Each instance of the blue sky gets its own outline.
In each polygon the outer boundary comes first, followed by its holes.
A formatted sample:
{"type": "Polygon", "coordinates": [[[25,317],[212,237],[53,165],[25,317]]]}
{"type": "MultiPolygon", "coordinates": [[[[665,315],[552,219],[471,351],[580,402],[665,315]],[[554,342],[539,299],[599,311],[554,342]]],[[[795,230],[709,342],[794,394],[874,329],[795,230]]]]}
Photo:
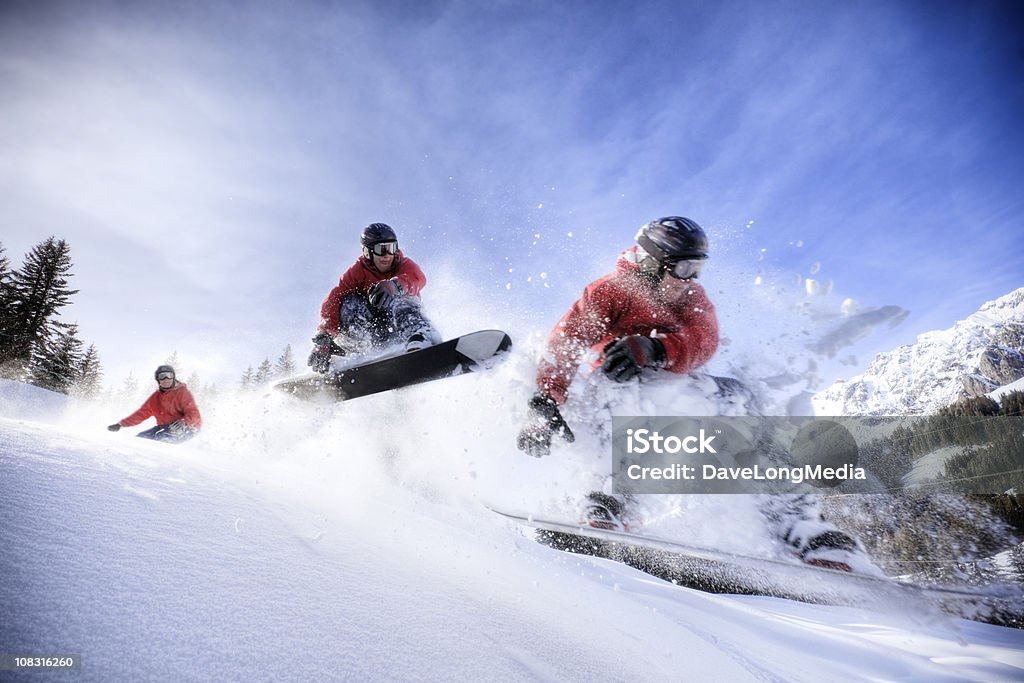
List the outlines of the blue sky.
{"type": "Polygon", "coordinates": [[[1024,30],[1015,3],[981,2],[464,2],[130,3],[5,2],[0,7],[0,239],[13,263],[49,233],[70,240],[80,294],[66,313],[99,348],[112,383],[132,370],[144,377],[174,349],[201,371],[230,378],[290,343],[304,356],[322,298],[356,254],[359,228],[372,220],[391,223],[441,295],[427,301],[439,315],[470,300],[493,302],[493,325],[546,331],[586,283],[606,271],[643,221],[670,213],[690,216],[710,230],[714,260],[706,275],[712,291],[746,286],[749,273],[762,269],[781,283],[812,275],[868,308],[896,304],[912,311],[899,329],[874,342],[882,351],[930,329],[943,328],[1024,283],[1024,190],[1024,30]]]}

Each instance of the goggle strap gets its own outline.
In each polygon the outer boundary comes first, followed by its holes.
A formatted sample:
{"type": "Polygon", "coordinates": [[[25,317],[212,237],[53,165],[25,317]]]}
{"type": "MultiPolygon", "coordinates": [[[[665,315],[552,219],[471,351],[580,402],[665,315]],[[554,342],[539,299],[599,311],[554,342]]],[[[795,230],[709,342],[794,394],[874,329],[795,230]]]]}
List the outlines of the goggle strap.
{"type": "Polygon", "coordinates": [[[663,262],[666,256],[666,252],[649,238],[646,234],[640,234],[637,239],[638,244],[650,255],[655,258],[656,261],[663,262]]]}

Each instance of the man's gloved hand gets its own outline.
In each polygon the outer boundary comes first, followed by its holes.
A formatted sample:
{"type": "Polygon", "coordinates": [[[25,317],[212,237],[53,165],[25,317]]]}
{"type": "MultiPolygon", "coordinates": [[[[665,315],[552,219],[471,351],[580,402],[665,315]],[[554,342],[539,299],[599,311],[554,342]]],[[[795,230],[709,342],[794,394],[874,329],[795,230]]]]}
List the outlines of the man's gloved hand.
{"type": "Polygon", "coordinates": [[[344,355],[344,350],[337,346],[333,341],[330,335],[324,332],[318,332],[313,339],[314,348],[309,357],[307,363],[316,372],[322,374],[326,373],[330,367],[330,360],[333,355],[344,355]]]}
{"type": "Polygon", "coordinates": [[[394,299],[404,294],[403,289],[396,277],[391,279],[378,281],[371,286],[368,291],[368,300],[371,307],[377,310],[385,310],[390,306],[394,299]]]}
{"type": "Polygon", "coordinates": [[[645,367],[661,367],[665,360],[665,350],[664,345],[659,339],[640,335],[632,335],[618,338],[603,348],[604,358],[601,369],[609,378],[617,382],[624,382],[639,375],[645,367]]]}
{"type": "Polygon", "coordinates": [[[554,434],[558,433],[568,442],[573,442],[575,438],[573,433],[561,415],[556,402],[544,393],[538,393],[529,400],[529,416],[518,436],[517,445],[519,449],[534,457],[543,457],[550,453],[551,440],[554,434]]]}
{"type": "Polygon", "coordinates": [[[187,425],[184,421],[179,419],[172,422],[168,424],[166,428],[168,432],[176,436],[181,434],[187,429],[187,425]]]}
{"type": "Polygon", "coordinates": [[[120,423],[115,423],[108,426],[107,429],[112,432],[118,432],[121,428],[121,427],[120,423]]]}

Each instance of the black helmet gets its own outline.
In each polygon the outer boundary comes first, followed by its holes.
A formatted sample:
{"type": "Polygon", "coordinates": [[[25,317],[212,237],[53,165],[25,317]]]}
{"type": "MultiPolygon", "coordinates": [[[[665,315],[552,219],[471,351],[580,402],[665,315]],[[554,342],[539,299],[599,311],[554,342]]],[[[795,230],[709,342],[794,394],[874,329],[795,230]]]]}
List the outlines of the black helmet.
{"type": "Polygon", "coordinates": [[[169,365],[159,365],[154,374],[154,378],[158,380],[160,375],[166,373],[170,373],[173,379],[175,376],[175,371],[173,367],[169,365]]]}
{"type": "Polygon", "coordinates": [[[678,216],[670,216],[651,221],[640,228],[635,239],[648,258],[653,260],[661,270],[681,279],[687,279],[697,277],[700,271],[701,261],[708,259],[708,239],[702,228],[693,220],[678,216]]]}
{"type": "Polygon", "coordinates": [[[363,234],[358,238],[363,246],[363,256],[370,261],[370,255],[373,249],[373,245],[383,242],[395,242],[394,250],[398,248],[398,236],[388,223],[371,223],[363,229],[363,234]]]}
{"type": "Polygon", "coordinates": [[[382,223],[372,223],[364,228],[361,235],[361,246],[368,247],[376,243],[383,242],[397,241],[397,237],[395,232],[389,225],[382,223]]]}

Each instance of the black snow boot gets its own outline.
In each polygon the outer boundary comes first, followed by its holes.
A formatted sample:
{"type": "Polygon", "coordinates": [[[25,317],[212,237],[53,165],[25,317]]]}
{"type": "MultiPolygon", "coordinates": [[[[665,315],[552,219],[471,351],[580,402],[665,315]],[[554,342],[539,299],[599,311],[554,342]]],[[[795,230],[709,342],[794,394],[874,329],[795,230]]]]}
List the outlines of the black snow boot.
{"type": "Polygon", "coordinates": [[[626,529],[622,521],[623,503],[617,497],[596,491],[588,494],[585,504],[584,513],[584,522],[594,528],[621,531],[626,529]]]}

